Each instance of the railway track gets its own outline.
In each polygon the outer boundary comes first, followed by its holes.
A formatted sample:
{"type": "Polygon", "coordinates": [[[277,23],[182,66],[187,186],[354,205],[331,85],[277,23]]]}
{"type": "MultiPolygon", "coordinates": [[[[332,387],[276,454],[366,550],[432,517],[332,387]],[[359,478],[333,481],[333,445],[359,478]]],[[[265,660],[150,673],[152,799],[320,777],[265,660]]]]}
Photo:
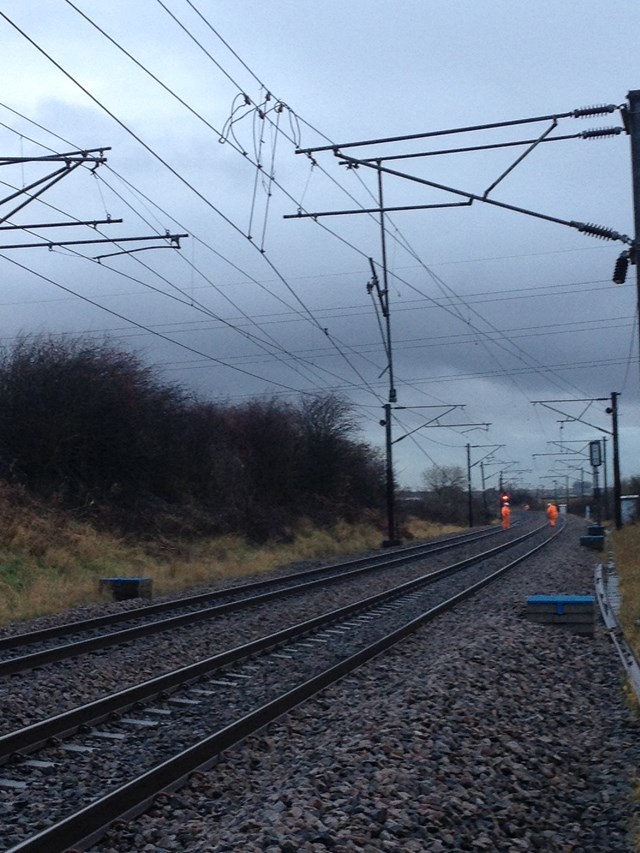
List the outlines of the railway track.
{"type": "Polygon", "coordinates": [[[220,753],[386,649],[428,620],[499,577],[503,573],[549,543],[563,528],[551,533],[545,525],[473,557],[469,557],[298,624],[294,624],[256,640],[27,727],[0,737],[1,784],[5,791],[5,823],[10,829],[4,850],[55,853],[88,847],[113,821],[140,813],[159,792],[176,789],[193,771],[211,766],[220,753]]]}
{"type": "Polygon", "coordinates": [[[170,601],[139,607],[134,610],[101,616],[26,633],[0,638],[0,677],[11,675],[37,667],[129,642],[161,632],[192,625],[280,599],[286,595],[299,595],[321,587],[353,580],[364,574],[401,567],[423,560],[428,557],[489,539],[502,533],[501,529],[491,528],[403,548],[397,550],[297,572],[278,578],[270,578],[170,601]]]}

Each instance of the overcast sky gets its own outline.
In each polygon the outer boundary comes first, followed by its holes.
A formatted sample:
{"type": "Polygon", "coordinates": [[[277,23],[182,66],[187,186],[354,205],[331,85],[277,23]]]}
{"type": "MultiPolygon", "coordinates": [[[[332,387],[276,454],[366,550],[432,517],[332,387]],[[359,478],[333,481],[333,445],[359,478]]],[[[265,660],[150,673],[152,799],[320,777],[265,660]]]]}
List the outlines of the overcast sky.
{"type": "MultiPolygon", "coordinates": [[[[17,243],[184,234],[180,250],[162,248],[94,260],[119,249],[111,244],[0,250],[1,341],[9,344],[19,332],[107,335],[119,346],[134,348],[166,378],[208,399],[238,403],[253,397],[284,397],[335,390],[352,401],[361,420],[363,439],[384,450],[383,406],[390,398],[389,370],[370,263],[384,287],[379,215],[353,212],[378,208],[378,173],[366,165],[351,169],[330,150],[301,155],[297,150],[337,144],[355,160],[401,157],[381,164],[423,182],[384,173],[384,206],[452,205],[387,213],[385,239],[394,381],[393,456],[399,486],[420,487],[423,472],[434,464],[466,466],[469,443],[475,487],[483,459],[489,486],[503,473],[506,482],[553,488],[590,472],[584,448],[612,428],[604,399],[619,391],[622,476],[640,473],[639,371],[635,267],[621,286],[611,282],[614,265],[626,242],[598,239],[567,224],[580,221],[634,236],[629,136],[624,133],[600,139],[575,138],[585,130],[622,127],[621,111],[587,118],[561,117],[585,107],[626,104],[628,91],[640,88],[640,70],[633,35],[640,31],[638,0],[538,0],[531,4],[512,0],[295,0],[110,0],[3,0],[0,17],[4,63],[0,113],[1,157],[23,157],[109,146],[106,165],[75,170],[9,220],[16,225],[123,218],[123,224],[2,232],[0,247],[17,243]],[[349,143],[530,119],[542,120],[497,128],[347,148],[349,143]],[[342,215],[287,218],[299,212],[342,215]]],[[[3,166],[4,198],[57,167],[39,163],[3,166]]],[[[120,244],[120,250],[163,245],[158,241],[120,244]]],[[[21,202],[4,201],[3,219],[21,202]]]]}

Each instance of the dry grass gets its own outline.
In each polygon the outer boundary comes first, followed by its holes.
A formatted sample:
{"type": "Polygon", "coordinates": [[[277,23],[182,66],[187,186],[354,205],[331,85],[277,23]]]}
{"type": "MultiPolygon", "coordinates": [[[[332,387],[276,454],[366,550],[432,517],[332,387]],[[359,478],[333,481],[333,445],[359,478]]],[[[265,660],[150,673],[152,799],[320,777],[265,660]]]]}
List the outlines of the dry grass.
{"type": "MultiPolygon", "coordinates": [[[[622,528],[611,532],[610,539],[613,549],[621,596],[621,608],[619,618],[626,638],[635,652],[640,658],[640,579],[640,524],[628,524],[622,528]]],[[[628,679],[625,679],[623,690],[626,702],[631,712],[637,716],[639,711],[637,698],[628,679]]],[[[640,798],[640,784],[637,778],[633,781],[632,796],[636,803],[640,798]]],[[[636,829],[635,850],[640,853],[640,834],[636,829]]]]}
{"type": "Polygon", "coordinates": [[[621,602],[620,621],[626,636],[636,653],[640,656],[640,593],[640,525],[636,524],[625,525],[621,530],[612,532],[611,537],[618,576],[622,601],[621,602]]]}
{"type": "Polygon", "coordinates": [[[449,534],[463,532],[467,529],[454,525],[447,525],[431,522],[421,519],[411,518],[401,532],[402,536],[406,538],[412,537],[416,539],[430,539],[449,534]]]}
{"type": "MultiPolygon", "coordinates": [[[[155,596],[190,588],[210,581],[263,572],[291,562],[310,559],[328,559],[344,554],[378,549],[384,537],[379,528],[371,524],[350,525],[340,524],[329,530],[318,530],[307,524],[300,525],[291,544],[273,543],[257,548],[238,537],[230,536],[187,543],[159,541],[151,545],[133,544],[97,531],[47,507],[34,506],[23,494],[12,492],[0,482],[0,625],[23,620],[100,600],[99,580],[104,577],[121,576],[152,577],[155,596]]],[[[402,536],[423,539],[442,535],[452,529],[416,521],[408,525],[402,536]]]]}

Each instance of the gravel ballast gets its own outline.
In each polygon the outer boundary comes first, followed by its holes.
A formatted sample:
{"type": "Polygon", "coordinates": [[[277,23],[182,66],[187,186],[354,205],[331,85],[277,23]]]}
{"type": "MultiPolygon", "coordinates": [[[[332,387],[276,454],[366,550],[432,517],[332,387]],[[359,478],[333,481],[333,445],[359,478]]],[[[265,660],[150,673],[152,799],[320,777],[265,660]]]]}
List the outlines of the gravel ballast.
{"type": "Polygon", "coordinates": [[[196,774],[184,789],[160,797],[148,812],[125,826],[120,824],[92,849],[93,853],[123,853],[127,851],[199,853],[340,853],[476,851],[549,851],[561,853],[628,853],[637,849],[634,841],[637,810],[633,785],[640,752],[638,719],[623,694],[624,674],[604,628],[598,621],[593,639],[525,621],[522,614],[527,595],[543,593],[592,594],[596,555],[579,546],[585,523],[569,517],[569,528],[544,552],[451,613],[440,616],[435,622],[227,754],[209,772],[196,774]]]}

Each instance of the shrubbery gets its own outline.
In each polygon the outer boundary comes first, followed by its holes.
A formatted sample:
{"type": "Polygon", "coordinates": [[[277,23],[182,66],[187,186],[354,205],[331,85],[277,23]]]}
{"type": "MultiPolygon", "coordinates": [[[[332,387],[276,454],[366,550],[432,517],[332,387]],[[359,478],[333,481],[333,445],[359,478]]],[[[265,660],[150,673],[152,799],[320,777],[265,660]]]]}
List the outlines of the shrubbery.
{"type": "Polygon", "coordinates": [[[24,336],[12,347],[0,353],[0,478],[25,486],[31,493],[112,529],[149,534],[211,534],[235,531],[258,541],[284,534],[301,516],[328,523],[340,517],[355,519],[363,512],[384,505],[384,464],[375,450],[355,439],[357,427],[350,405],[335,394],[303,398],[296,404],[275,399],[261,399],[238,405],[198,401],[178,386],[168,385],[135,355],[118,350],[108,342],[24,336]]]}

